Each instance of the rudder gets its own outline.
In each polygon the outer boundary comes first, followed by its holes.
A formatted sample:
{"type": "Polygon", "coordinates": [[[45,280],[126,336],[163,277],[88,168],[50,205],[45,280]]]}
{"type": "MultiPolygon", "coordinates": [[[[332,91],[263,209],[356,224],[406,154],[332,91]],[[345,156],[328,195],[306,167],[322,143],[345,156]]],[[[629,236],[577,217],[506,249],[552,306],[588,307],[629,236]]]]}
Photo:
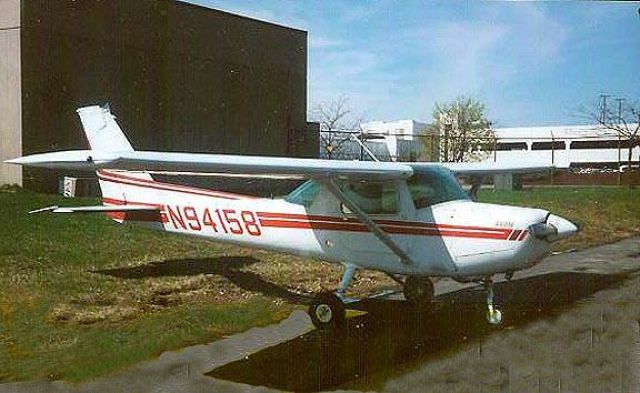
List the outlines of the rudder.
{"type": "Polygon", "coordinates": [[[77,109],[86,137],[92,150],[107,152],[129,152],[134,150],[131,144],[115,120],[115,118],[111,113],[108,104],[101,106],[89,106],[77,109]]]}
{"type": "MultiPolygon", "coordinates": [[[[99,106],[95,105],[76,109],[79,116],[86,136],[90,146],[91,150],[103,152],[130,152],[134,151],[133,147],[111,113],[109,105],[99,106]]],[[[102,192],[103,198],[122,197],[124,194],[122,187],[112,183],[99,180],[100,187],[102,192]]],[[[153,181],[151,175],[145,172],[127,172],[127,176],[134,177],[138,179],[153,181]]]]}

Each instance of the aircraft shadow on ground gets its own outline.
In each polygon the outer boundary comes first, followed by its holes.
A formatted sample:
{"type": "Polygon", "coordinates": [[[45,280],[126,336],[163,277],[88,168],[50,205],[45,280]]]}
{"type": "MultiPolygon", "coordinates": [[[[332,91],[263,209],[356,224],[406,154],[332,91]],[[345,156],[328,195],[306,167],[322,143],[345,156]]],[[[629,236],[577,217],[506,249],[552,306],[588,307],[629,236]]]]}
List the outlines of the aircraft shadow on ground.
{"type": "Polygon", "coordinates": [[[243,267],[261,262],[257,259],[249,256],[224,256],[224,257],[189,259],[178,259],[154,262],[144,265],[130,267],[96,270],[91,272],[124,279],[140,279],[154,277],[187,276],[193,276],[201,274],[221,275],[242,289],[248,291],[258,292],[266,296],[277,297],[296,303],[308,304],[312,297],[292,292],[278,285],[265,280],[259,275],[252,272],[239,270],[243,267]]]}
{"type": "Polygon", "coordinates": [[[334,331],[313,331],[295,339],[264,350],[246,358],[217,368],[207,374],[213,377],[253,385],[265,386],[290,391],[315,391],[324,390],[383,371],[409,361],[425,360],[447,351],[454,351],[464,344],[481,342],[483,337],[505,328],[525,324],[534,320],[561,313],[564,309],[579,300],[623,280],[626,276],[570,272],[558,272],[495,284],[496,299],[504,316],[504,324],[499,328],[490,327],[485,319],[484,293],[476,287],[437,296],[432,312],[413,312],[404,302],[376,299],[361,301],[357,306],[368,314],[350,318],[342,329],[334,331]]]}

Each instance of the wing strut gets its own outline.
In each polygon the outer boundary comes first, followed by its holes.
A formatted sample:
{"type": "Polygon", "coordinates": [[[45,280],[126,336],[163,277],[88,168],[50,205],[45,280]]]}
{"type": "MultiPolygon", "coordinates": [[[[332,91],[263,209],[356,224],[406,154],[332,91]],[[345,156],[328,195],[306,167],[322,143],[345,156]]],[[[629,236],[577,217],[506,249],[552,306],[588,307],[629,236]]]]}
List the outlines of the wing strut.
{"type": "Polygon", "coordinates": [[[334,182],[333,178],[330,178],[325,181],[331,193],[339,200],[347,206],[366,227],[396,255],[397,255],[403,264],[417,266],[410,256],[396,244],[390,236],[385,232],[363,211],[345,194],[340,189],[334,182]]]}

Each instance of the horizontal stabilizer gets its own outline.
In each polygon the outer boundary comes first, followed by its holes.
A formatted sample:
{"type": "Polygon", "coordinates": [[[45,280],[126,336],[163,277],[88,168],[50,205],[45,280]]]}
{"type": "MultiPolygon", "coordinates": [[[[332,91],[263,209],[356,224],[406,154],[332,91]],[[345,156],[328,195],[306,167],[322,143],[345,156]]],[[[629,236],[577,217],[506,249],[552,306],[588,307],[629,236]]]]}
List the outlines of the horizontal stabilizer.
{"type": "Polygon", "coordinates": [[[29,214],[45,212],[58,213],[98,213],[121,212],[157,211],[159,211],[158,207],[149,206],[131,205],[108,206],[100,205],[95,206],[78,206],[74,207],[68,206],[52,206],[30,211],[29,214]]]}

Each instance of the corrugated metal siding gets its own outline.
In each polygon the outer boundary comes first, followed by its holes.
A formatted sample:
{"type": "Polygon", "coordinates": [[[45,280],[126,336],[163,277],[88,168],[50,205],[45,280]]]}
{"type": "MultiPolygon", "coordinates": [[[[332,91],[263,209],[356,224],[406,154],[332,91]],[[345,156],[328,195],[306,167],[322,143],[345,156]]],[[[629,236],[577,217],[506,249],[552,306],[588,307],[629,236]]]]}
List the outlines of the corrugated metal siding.
{"type": "MultiPolygon", "coordinates": [[[[90,0],[79,2],[53,2],[41,0],[23,0],[23,130],[25,154],[56,149],[84,148],[85,144],[75,110],[79,106],[108,102],[136,149],[281,155],[297,152],[291,146],[293,138],[306,129],[306,77],[307,33],[185,3],[166,0],[158,1],[117,2],[90,0]]],[[[29,170],[25,181],[32,188],[51,191],[55,188],[55,174],[29,170]]]]}

